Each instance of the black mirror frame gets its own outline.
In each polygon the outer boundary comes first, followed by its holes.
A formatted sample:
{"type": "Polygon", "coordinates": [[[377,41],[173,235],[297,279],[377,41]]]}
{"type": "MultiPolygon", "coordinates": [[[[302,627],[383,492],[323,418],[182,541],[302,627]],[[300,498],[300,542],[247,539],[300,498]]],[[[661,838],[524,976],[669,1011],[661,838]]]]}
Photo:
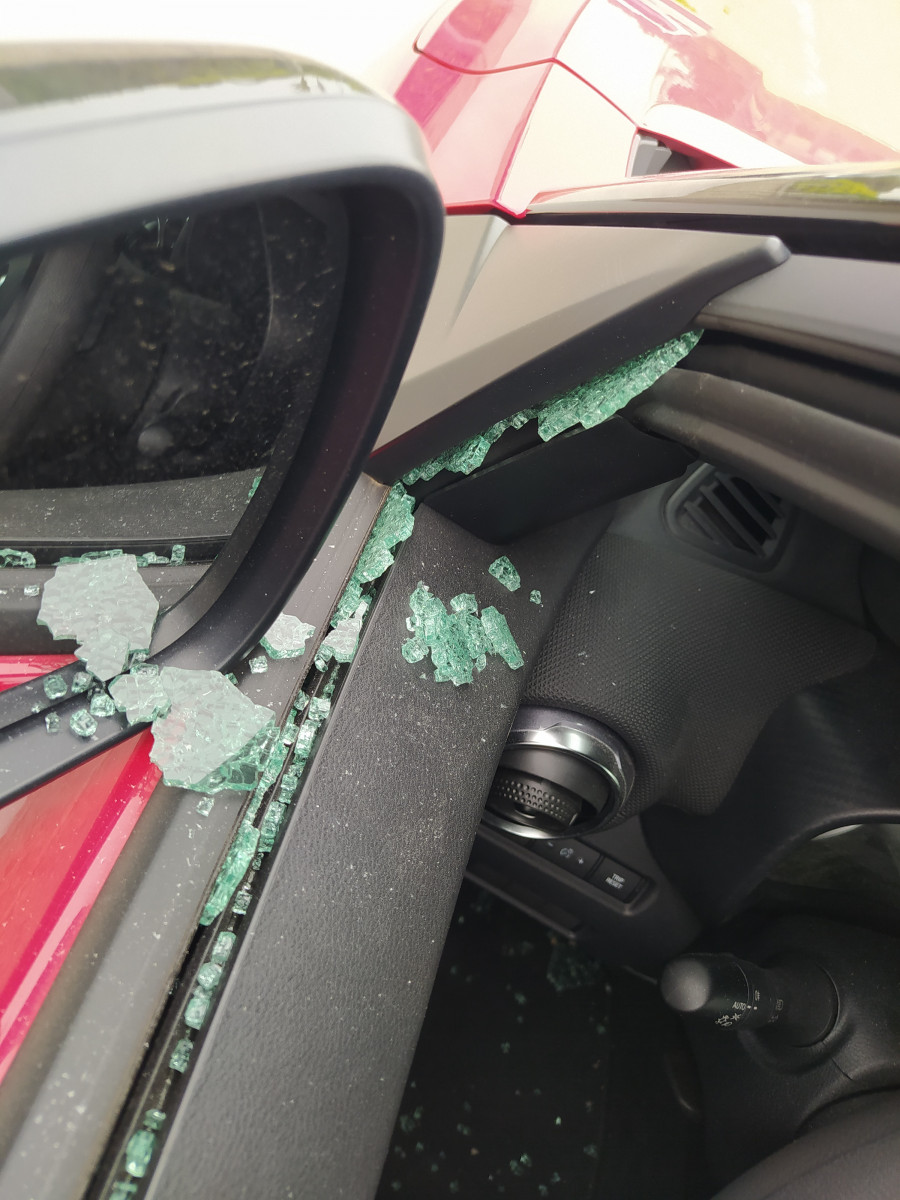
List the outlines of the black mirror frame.
{"type": "MultiPolygon", "coordinates": [[[[17,250],[146,213],[199,204],[232,204],[297,190],[341,193],[347,224],[347,271],[340,317],[317,401],[301,438],[279,438],[271,466],[225,548],[195,587],[159,620],[151,650],[158,664],[225,671],[259,639],[307,569],[361,470],[390,405],[409,357],[437,268],[443,228],[443,209],[415,125],[396,105],[325,69],[295,60],[296,74],[265,79],[264,96],[252,85],[227,81],[186,89],[173,104],[170,87],[126,91],[128,101],[117,105],[109,95],[7,111],[0,120],[0,165],[4,178],[17,180],[0,207],[0,244],[17,250]]],[[[54,706],[62,721],[59,734],[48,737],[43,716],[49,710],[40,681],[8,690],[0,700],[0,806],[138,731],[119,714],[105,721],[87,742],[68,730],[68,718],[84,699],[71,696],[54,706]]]]}

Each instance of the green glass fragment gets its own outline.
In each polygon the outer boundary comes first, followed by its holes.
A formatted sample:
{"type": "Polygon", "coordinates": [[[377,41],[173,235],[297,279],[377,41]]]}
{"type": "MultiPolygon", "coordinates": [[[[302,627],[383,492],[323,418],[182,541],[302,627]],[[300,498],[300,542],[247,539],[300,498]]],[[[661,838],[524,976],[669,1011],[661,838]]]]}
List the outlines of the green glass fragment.
{"type": "Polygon", "coordinates": [[[193,1047],[193,1043],[190,1038],[185,1037],[181,1039],[176,1043],[169,1061],[169,1068],[183,1074],[188,1068],[193,1047]]]}
{"type": "Polygon", "coordinates": [[[109,686],[109,692],[116,709],[125,712],[128,723],[149,722],[166,715],[171,707],[171,701],[161,682],[156,667],[152,672],[141,669],[152,664],[142,664],[140,668],[133,668],[129,674],[118,676],[109,686]]]}
{"type": "Polygon", "coordinates": [[[264,472],[258,472],[255,476],[248,491],[247,500],[251,500],[255,494],[263,477],[264,472]]]}
{"type": "Polygon", "coordinates": [[[169,559],[165,556],[157,554],[154,552],[147,552],[137,557],[137,564],[139,568],[144,567],[158,565],[168,565],[169,559]]]}
{"type": "Polygon", "coordinates": [[[292,767],[287,770],[282,778],[279,791],[279,798],[282,803],[289,803],[296,791],[299,781],[299,776],[300,768],[296,767],[292,767]]]}
{"type": "Polygon", "coordinates": [[[218,672],[165,667],[159,674],[159,684],[172,703],[168,713],[153,720],[154,744],[149,758],[162,770],[165,783],[205,791],[217,791],[225,787],[252,789],[261,757],[267,745],[267,727],[273,725],[274,714],[271,709],[255,704],[218,672]]]}
{"type": "Polygon", "coordinates": [[[517,590],[521,585],[521,579],[517,570],[507,556],[500,556],[489,566],[489,573],[511,592],[517,590]]]}
{"type": "Polygon", "coordinates": [[[182,565],[185,560],[185,546],[181,544],[175,544],[172,548],[170,558],[170,563],[173,565],[182,565]]]}
{"type": "Polygon", "coordinates": [[[33,568],[36,566],[36,560],[34,555],[29,552],[7,548],[4,548],[0,550],[0,568],[6,567],[33,568]]]}
{"type": "Polygon", "coordinates": [[[68,690],[68,684],[63,676],[52,674],[45,677],[43,683],[44,692],[49,699],[54,700],[59,699],[66,695],[68,690]]]}
{"type": "Polygon", "coordinates": [[[340,620],[321,642],[315,660],[316,668],[324,672],[332,658],[339,663],[351,662],[356,652],[362,627],[364,613],[361,605],[353,617],[340,620]]]}
{"type": "Polygon", "coordinates": [[[332,628],[340,621],[351,617],[357,609],[362,599],[362,583],[351,576],[351,580],[347,585],[332,618],[331,624],[332,628]]]}
{"type": "Polygon", "coordinates": [[[284,743],[280,741],[270,747],[262,769],[262,784],[268,786],[275,782],[279,775],[287,757],[288,751],[284,743]]]}
{"type": "Polygon", "coordinates": [[[260,828],[259,848],[261,852],[271,852],[286,811],[286,805],[278,800],[272,800],[269,805],[263,817],[260,828]]]}
{"type": "Polygon", "coordinates": [[[186,1006],[184,1016],[185,1025],[199,1031],[205,1022],[210,1008],[211,999],[208,994],[198,991],[193,994],[186,1006]]]}
{"type": "Polygon", "coordinates": [[[573,389],[542,407],[538,417],[538,434],[545,441],[576,425],[589,429],[619,412],[629,401],[639,395],[665,374],[695,347],[700,337],[700,332],[689,332],[573,389]]]}
{"type": "Polygon", "coordinates": [[[289,747],[294,744],[298,731],[298,727],[294,721],[289,719],[282,728],[281,735],[282,744],[289,747]]]}
{"type": "Polygon", "coordinates": [[[293,705],[294,713],[299,714],[306,706],[308,704],[309,698],[306,693],[300,690],[294,700],[293,705]]]}
{"type": "Polygon", "coordinates": [[[268,661],[265,656],[261,655],[249,659],[248,665],[251,673],[256,674],[265,673],[268,669],[268,661]]]}
{"type": "Polygon", "coordinates": [[[128,660],[129,653],[149,648],[158,609],[158,601],[139,575],[135,556],[120,554],[115,557],[106,557],[60,564],[45,585],[37,621],[49,628],[55,639],[73,638],[79,643],[76,652],[89,670],[100,679],[107,680],[121,672],[128,660]]]}
{"type": "Polygon", "coordinates": [[[229,681],[236,686],[238,685],[238,681],[237,677],[234,673],[230,672],[225,675],[225,678],[229,680],[229,681]]]}
{"type": "Polygon", "coordinates": [[[224,910],[247,871],[256,852],[260,834],[259,829],[247,823],[246,819],[241,824],[223,863],[200,918],[200,925],[208,925],[224,910]]]}
{"type": "Polygon", "coordinates": [[[98,551],[90,551],[74,557],[64,556],[59,559],[57,565],[65,565],[79,563],[87,563],[93,561],[119,557],[123,556],[124,552],[121,548],[98,551]]]}
{"type": "Polygon", "coordinates": [[[91,698],[90,705],[90,712],[94,717],[103,718],[111,717],[116,712],[116,705],[112,697],[104,692],[98,692],[91,698]]]}
{"type": "Polygon", "coordinates": [[[401,652],[405,660],[410,663],[417,663],[426,657],[428,653],[428,644],[417,636],[414,636],[403,643],[401,647],[401,652]]]}
{"type": "Polygon", "coordinates": [[[209,957],[210,962],[220,965],[224,965],[228,960],[232,952],[236,939],[236,935],[230,931],[221,931],[217,936],[209,957]]]}
{"type": "Polygon", "coordinates": [[[205,817],[210,814],[214,806],[215,800],[213,795],[205,794],[200,797],[195,807],[195,811],[200,815],[205,817]]]}
{"type": "Polygon", "coordinates": [[[243,885],[238,891],[235,896],[231,911],[236,915],[246,915],[252,900],[252,891],[249,885],[243,885]]]}
{"type": "Polygon", "coordinates": [[[451,599],[450,606],[452,611],[457,613],[476,614],[478,609],[478,604],[476,596],[470,593],[461,593],[451,599]]]}
{"type": "Polygon", "coordinates": [[[331,709],[331,700],[323,697],[317,697],[310,700],[307,716],[310,721],[320,723],[328,717],[331,709]]]}
{"type": "Polygon", "coordinates": [[[535,604],[541,605],[542,601],[542,596],[540,590],[535,589],[530,592],[530,601],[535,604]]]}
{"type": "Polygon", "coordinates": [[[700,333],[692,331],[621,365],[611,372],[607,372],[540,406],[524,410],[496,423],[487,430],[407,473],[403,478],[404,484],[411,485],[420,480],[430,480],[442,470],[468,475],[481,466],[491,446],[510,428],[521,429],[532,420],[537,419],[539,436],[545,441],[577,425],[589,429],[614,415],[679,362],[699,341],[700,333]]]}
{"type": "Polygon", "coordinates": [[[144,1127],[153,1131],[158,1131],[167,1119],[164,1111],[156,1108],[152,1108],[145,1111],[143,1123],[144,1127]]]}
{"type": "Polygon", "coordinates": [[[50,712],[45,715],[45,725],[47,733],[52,734],[58,733],[60,728],[60,718],[58,714],[54,712],[50,712]]]}
{"type": "Polygon", "coordinates": [[[301,656],[304,652],[306,642],[315,631],[315,627],[302,621],[297,617],[286,614],[281,614],[261,639],[260,645],[272,659],[289,659],[301,656]]]}
{"type": "Polygon", "coordinates": [[[393,551],[401,543],[409,538],[414,528],[414,500],[400,484],[395,484],[391,489],[377,519],[352,577],[357,583],[370,582],[380,577],[393,562],[393,551]]]}
{"type": "Polygon", "coordinates": [[[146,1130],[138,1130],[128,1141],[125,1153],[125,1171],[134,1178],[143,1178],[151,1161],[155,1147],[156,1137],[154,1132],[146,1130]]]}
{"type": "Polygon", "coordinates": [[[308,720],[303,722],[298,732],[295,748],[296,755],[299,759],[304,760],[309,756],[318,731],[318,725],[314,722],[308,720]]]}
{"type": "Polygon", "coordinates": [[[41,591],[39,585],[26,585],[23,589],[23,594],[25,597],[32,598],[38,596],[41,591]]]}
{"type": "Polygon", "coordinates": [[[91,738],[97,732],[97,722],[86,709],[80,709],[71,715],[69,722],[70,728],[76,735],[85,739],[91,738]]]}
{"type": "Polygon", "coordinates": [[[72,679],[71,690],[73,695],[81,693],[87,690],[93,682],[93,677],[89,672],[83,671],[76,671],[72,679]]]}
{"type": "Polygon", "coordinates": [[[128,1200],[136,1194],[138,1190],[138,1184],[127,1181],[118,1181],[114,1183],[109,1195],[109,1200],[128,1200]]]}
{"type": "Polygon", "coordinates": [[[496,608],[492,606],[482,610],[482,624],[491,644],[492,651],[500,655],[511,669],[517,669],[524,665],[524,660],[518,647],[512,635],[505,617],[496,608]]]}
{"type": "Polygon", "coordinates": [[[214,991],[219,984],[223,973],[223,966],[217,963],[207,962],[201,966],[196,977],[196,982],[198,986],[209,992],[214,991]]]}

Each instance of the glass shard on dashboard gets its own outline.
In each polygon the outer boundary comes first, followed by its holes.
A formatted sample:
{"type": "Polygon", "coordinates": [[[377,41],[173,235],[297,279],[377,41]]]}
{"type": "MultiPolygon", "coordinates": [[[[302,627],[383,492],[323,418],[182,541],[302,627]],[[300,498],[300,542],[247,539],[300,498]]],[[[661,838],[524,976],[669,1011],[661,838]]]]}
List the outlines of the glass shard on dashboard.
{"type": "Polygon", "coordinates": [[[520,576],[510,559],[506,556],[500,556],[489,566],[489,573],[511,592],[516,590],[522,585],[520,576]]]}
{"type": "Polygon", "coordinates": [[[454,447],[435,458],[413,469],[403,476],[403,482],[409,486],[421,480],[428,481],[444,470],[467,475],[482,465],[492,445],[510,428],[521,429],[532,420],[538,420],[538,436],[545,441],[580,423],[586,430],[611,417],[665,374],[695,347],[700,338],[700,331],[691,331],[618,367],[536,407],[526,409],[497,422],[484,432],[454,447]]]}
{"type": "Polygon", "coordinates": [[[530,592],[530,601],[535,604],[541,605],[542,601],[542,596],[540,590],[535,589],[530,592]]]}
{"type": "Polygon", "coordinates": [[[251,825],[245,819],[241,824],[223,863],[200,918],[200,925],[208,925],[225,909],[245,875],[257,850],[260,834],[259,829],[251,825]]]}
{"type": "Polygon", "coordinates": [[[57,712],[50,712],[45,715],[45,725],[46,729],[49,734],[55,734],[59,732],[60,726],[60,718],[57,712]]]}
{"type": "Polygon", "coordinates": [[[80,709],[71,715],[69,723],[71,731],[78,736],[87,739],[92,737],[97,732],[97,721],[91,715],[86,707],[85,709],[80,709]]]}
{"type": "Polygon", "coordinates": [[[59,675],[51,674],[44,678],[43,686],[45,694],[51,700],[59,699],[66,695],[68,688],[65,678],[59,675]]]}
{"type": "Polygon", "coordinates": [[[315,627],[302,621],[297,617],[286,614],[281,614],[261,639],[260,645],[272,659],[286,659],[300,657],[304,652],[306,641],[315,631],[315,627]]]}
{"type": "Polygon", "coordinates": [[[126,712],[126,718],[129,724],[152,721],[166,714],[171,706],[171,701],[160,680],[158,673],[139,671],[133,668],[129,674],[120,676],[109,685],[109,692],[118,710],[126,712]]]}
{"type": "Polygon", "coordinates": [[[98,692],[91,697],[89,709],[92,716],[100,718],[107,718],[112,716],[116,710],[116,705],[112,697],[104,692],[98,692]]]}
{"type": "MultiPolygon", "coordinates": [[[[274,722],[273,710],[256,704],[244,695],[219,672],[190,670],[167,667],[160,672],[159,683],[171,703],[168,713],[153,721],[154,746],[149,757],[162,771],[166,784],[202,790],[220,790],[222,781],[214,779],[204,787],[207,778],[228,763],[239,775],[244,755],[253,760],[254,772],[264,747],[258,736],[274,722]]],[[[236,786],[233,781],[224,786],[236,786]]]]}
{"type": "Polygon", "coordinates": [[[321,642],[314,661],[318,670],[325,670],[332,659],[340,663],[348,663],[352,661],[357,648],[366,608],[361,604],[352,617],[340,620],[321,642]]]}
{"type": "Polygon", "coordinates": [[[35,556],[29,552],[8,548],[0,549],[0,568],[5,567],[34,568],[36,564],[35,556]]]}
{"type": "Polygon", "coordinates": [[[176,1043],[169,1061],[169,1068],[180,1073],[184,1073],[188,1068],[193,1047],[193,1043],[190,1038],[185,1037],[181,1039],[176,1043]]]}
{"type": "Polygon", "coordinates": [[[256,674],[265,673],[268,669],[268,660],[263,654],[249,659],[248,664],[251,673],[256,674]]]}
{"type": "Polygon", "coordinates": [[[44,586],[37,622],[50,629],[54,639],[74,638],[78,644],[76,652],[87,668],[100,679],[107,680],[121,672],[134,651],[148,651],[159,606],[157,599],[141,578],[134,555],[120,555],[61,563],[44,586]]]}
{"type": "Polygon", "coordinates": [[[475,670],[479,672],[486,666],[488,654],[498,654],[513,668],[521,666],[523,661],[504,617],[494,608],[485,609],[480,619],[477,615],[477,599],[471,594],[460,594],[451,600],[452,611],[448,613],[443,604],[421,580],[408,601],[413,614],[407,625],[413,636],[403,643],[400,654],[410,663],[420,662],[430,651],[435,682],[451,682],[456,686],[473,682],[475,670]]]}

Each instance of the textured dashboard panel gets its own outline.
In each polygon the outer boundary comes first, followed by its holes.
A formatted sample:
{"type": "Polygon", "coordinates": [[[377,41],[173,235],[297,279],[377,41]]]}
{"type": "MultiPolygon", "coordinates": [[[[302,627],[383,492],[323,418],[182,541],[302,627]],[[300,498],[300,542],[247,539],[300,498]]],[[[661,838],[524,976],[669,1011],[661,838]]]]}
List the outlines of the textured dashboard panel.
{"type": "Polygon", "coordinates": [[[449,921],[489,786],[525,679],[495,658],[471,686],[436,685],[423,664],[408,664],[400,655],[410,594],[421,578],[445,601],[461,591],[475,591],[482,604],[498,604],[529,662],[535,656],[560,599],[604,522],[595,514],[528,538],[508,550],[523,578],[523,587],[512,595],[487,573],[498,551],[423,507],[386,583],[323,739],[194,1070],[147,1195],[154,1200],[287,1198],[317,1200],[374,1195],[449,921]],[[543,605],[530,603],[529,588],[540,587],[543,605]]]}
{"type": "Polygon", "coordinates": [[[875,641],[868,633],[789,596],[732,573],[611,533],[590,557],[567,598],[526,689],[526,702],[565,708],[588,715],[610,726],[630,746],[636,762],[636,785],[621,815],[627,816],[661,800],[695,813],[711,813],[723,798],[770,714],[789,696],[803,688],[861,667],[872,655],[875,641]]]}

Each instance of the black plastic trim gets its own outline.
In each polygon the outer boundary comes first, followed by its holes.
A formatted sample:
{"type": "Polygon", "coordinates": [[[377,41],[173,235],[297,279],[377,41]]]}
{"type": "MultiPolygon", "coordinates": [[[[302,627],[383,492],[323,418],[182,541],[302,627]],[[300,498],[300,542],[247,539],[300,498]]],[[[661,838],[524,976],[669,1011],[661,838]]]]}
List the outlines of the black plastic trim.
{"type": "Polygon", "coordinates": [[[675,368],[653,386],[629,412],[637,426],[679,441],[707,460],[729,467],[892,555],[900,555],[900,438],[773,392],[701,372],[675,368]]]}
{"type": "MultiPolygon", "coordinates": [[[[372,95],[343,94],[303,99],[295,81],[286,95],[262,104],[252,92],[219,106],[195,105],[186,88],[184,105],[141,114],[138,127],[114,106],[93,122],[44,123],[40,139],[18,138],[0,124],[0,158],[5,176],[18,180],[0,220],[0,243],[25,245],[52,230],[64,234],[122,217],[199,201],[220,202],[306,188],[337,191],[346,217],[348,257],[342,309],[322,385],[309,421],[287,417],[261,485],[216,561],[186,597],[160,618],[151,649],[158,663],[205,669],[226,669],[257,640],[292,591],[323,541],[362,466],[399,383],[430,291],[441,241],[443,209],[426,167],[417,131],[397,107],[372,95]],[[77,186],[55,186],[75,156],[77,186]],[[228,144],[232,153],[204,152],[228,144]]],[[[130,731],[121,715],[108,719],[88,742],[70,732],[67,721],[79,702],[68,698],[57,707],[64,728],[48,739],[42,714],[32,716],[0,734],[4,760],[0,805],[123,739],[130,731]]]]}
{"type": "Polygon", "coordinates": [[[460,297],[461,282],[447,255],[436,282],[435,295],[383,434],[391,439],[373,454],[368,470],[387,483],[449,447],[481,432],[500,419],[554,397],[689,329],[702,309],[715,296],[784,262],[788,252],[777,239],[644,230],[503,226],[460,297]]]}

